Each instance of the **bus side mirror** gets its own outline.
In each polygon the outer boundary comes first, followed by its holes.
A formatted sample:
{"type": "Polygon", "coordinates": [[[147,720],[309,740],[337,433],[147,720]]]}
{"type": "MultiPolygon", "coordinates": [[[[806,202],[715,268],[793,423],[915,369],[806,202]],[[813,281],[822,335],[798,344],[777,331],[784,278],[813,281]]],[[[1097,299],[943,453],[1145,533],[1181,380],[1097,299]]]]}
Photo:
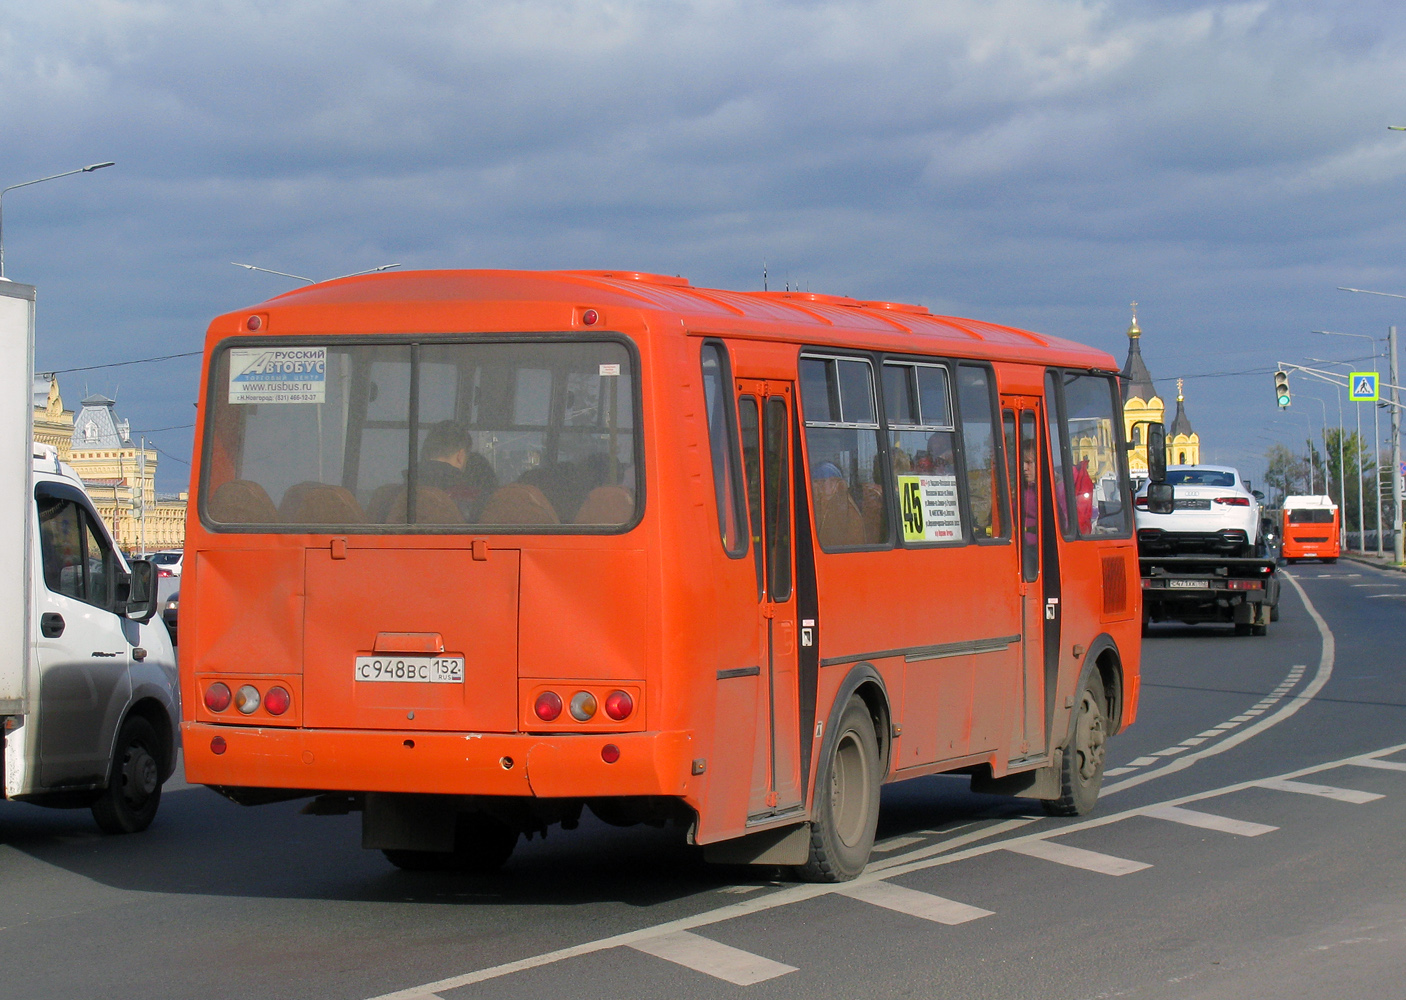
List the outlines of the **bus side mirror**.
{"type": "Polygon", "coordinates": [[[126,602],[125,617],[143,623],[150,621],[157,611],[157,572],[155,564],[149,560],[135,560],[130,565],[131,572],[129,597],[126,602]]]}
{"type": "MultiPolygon", "coordinates": [[[[1149,424],[1147,434],[1147,461],[1149,473],[1149,478],[1152,484],[1164,483],[1166,479],[1166,459],[1165,426],[1156,422],[1149,424]]],[[[1149,492],[1149,503],[1152,496],[1149,492]]]]}
{"type": "Polygon", "coordinates": [[[1149,483],[1146,496],[1147,503],[1146,508],[1147,512],[1153,514],[1171,514],[1174,509],[1174,486],[1165,482],[1154,482],[1149,483]]]}

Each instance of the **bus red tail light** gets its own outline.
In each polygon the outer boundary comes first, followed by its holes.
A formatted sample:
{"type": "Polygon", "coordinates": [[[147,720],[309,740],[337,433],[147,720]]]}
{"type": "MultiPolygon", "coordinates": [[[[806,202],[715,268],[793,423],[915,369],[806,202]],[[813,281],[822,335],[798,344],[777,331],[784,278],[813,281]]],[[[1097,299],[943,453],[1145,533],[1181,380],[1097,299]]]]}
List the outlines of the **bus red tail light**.
{"type": "Polygon", "coordinates": [[[633,710],[633,701],[630,695],[622,690],[614,690],[606,697],[604,706],[606,714],[613,720],[621,721],[627,718],[633,710]]]}
{"type": "Polygon", "coordinates": [[[613,744],[606,744],[601,751],[601,756],[603,761],[608,764],[612,764],[618,761],[621,753],[619,747],[613,744]]]}
{"type": "Polygon", "coordinates": [[[203,697],[204,706],[210,711],[216,713],[225,711],[230,705],[232,698],[232,694],[229,687],[222,682],[215,682],[206,688],[203,697]]]}
{"type": "Polygon", "coordinates": [[[589,691],[579,691],[572,697],[569,708],[571,716],[579,722],[587,722],[595,715],[597,708],[596,698],[589,691]]]}
{"type": "Polygon", "coordinates": [[[562,711],[563,703],[559,695],[548,690],[538,696],[534,705],[534,712],[540,720],[550,722],[556,720],[562,711]]]}
{"type": "Polygon", "coordinates": [[[251,714],[258,709],[261,699],[258,689],[251,685],[246,684],[240,687],[235,694],[235,706],[243,714],[251,714]]]}
{"type": "Polygon", "coordinates": [[[275,686],[269,689],[264,699],[264,707],[269,714],[277,716],[285,713],[291,705],[291,697],[288,691],[280,686],[275,686]]]}

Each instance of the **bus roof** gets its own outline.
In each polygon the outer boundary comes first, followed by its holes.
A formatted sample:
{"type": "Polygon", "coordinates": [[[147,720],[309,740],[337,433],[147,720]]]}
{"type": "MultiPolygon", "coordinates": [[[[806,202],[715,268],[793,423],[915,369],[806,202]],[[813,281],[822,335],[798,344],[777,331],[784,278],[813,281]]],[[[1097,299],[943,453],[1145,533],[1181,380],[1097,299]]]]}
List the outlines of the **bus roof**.
{"type": "Polygon", "coordinates": [[[1285,497],[1282,505],[1282,509],[1328,508],[1336,509],[1337,505],[1330,496],[1320,495],[1290,495],[1285,497]]]}
{"type": "Polygon", "coordinates": [[[536,304],[594,308],[605,316],[600,328],[611,329],[610,311],[616,309],[676,315],[690,333],[797,339],[818,346],[865,346],[902,353],[930,353],[1053,364],[1118,371],[1112,355],[1078,343],[984,321],[933,315],[923,306],[796,291],[735,291],[694,287],[684,278],[625,271],[444,270],[383,273],[343,278],[292,290],[264,303],[226,314],[211,325],[211,336],[220,337],[238,332],[254,335],[313,332],[320,325],[312,314],[345,310],[368,311],[411,324],[416,333],[457,332],[463,329],[462,305],[536,304]],[[250,331],[242,325],[246,316],[265,309],[287,315],[307,312],[307,330],[301,322],[270,324],[270,330],[250,331]]]}

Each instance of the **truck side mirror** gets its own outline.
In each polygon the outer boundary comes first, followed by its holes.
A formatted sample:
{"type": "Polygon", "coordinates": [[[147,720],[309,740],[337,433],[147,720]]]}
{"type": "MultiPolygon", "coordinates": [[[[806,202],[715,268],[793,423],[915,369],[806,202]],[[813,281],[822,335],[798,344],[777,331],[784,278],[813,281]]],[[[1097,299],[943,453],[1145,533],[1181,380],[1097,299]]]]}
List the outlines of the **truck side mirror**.
{"type": "Polygon", "coordinates": [[[155,615],[157,608],[157,568],[151,560],[136,560],[131,563],[130,591],[126,603],[125,616],[130,619],[145,624],[155,615]]]}
{"type": "Polygon", "coordinates": [[[1147,502],[1146,509],[1149,514],[1171,514],[1174,509],[1174,486],[1165,482],[1152,481],[1148,486],[1146,497],[1147,502]]]}
{"type": "MultiPolygon", "coordinates": [[[[1166,455],[1165,428],[1161,423],[1149,423],[1147,434],[1147,461],[1150,480],[1152,484],[1164,483],[1166,479],[1166,455]]],[[[1151,495],[1149,491],[1149,505],[1151,502],[1151,495]]]]}

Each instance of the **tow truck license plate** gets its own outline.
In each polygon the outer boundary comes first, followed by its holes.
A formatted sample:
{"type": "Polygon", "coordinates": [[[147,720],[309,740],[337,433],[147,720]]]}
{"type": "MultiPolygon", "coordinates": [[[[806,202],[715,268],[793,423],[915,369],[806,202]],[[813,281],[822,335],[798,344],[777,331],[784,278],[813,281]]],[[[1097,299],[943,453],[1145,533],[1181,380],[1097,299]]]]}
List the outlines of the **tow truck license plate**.
{"type": "Polygon", "coordinates": [[[359,656],[355,657],[354,678],[358,682],[464,683],[464,658],[459,656],[408,656],[382,655],[378,656],[359,656]]]}
{"type": "Polygon", "coordinates": [[[1208,585],[1207,581],[1195,579],[1171,579],[1166,581],[1166,586],[1171,589],[1207,589],[1208,585]]]}

